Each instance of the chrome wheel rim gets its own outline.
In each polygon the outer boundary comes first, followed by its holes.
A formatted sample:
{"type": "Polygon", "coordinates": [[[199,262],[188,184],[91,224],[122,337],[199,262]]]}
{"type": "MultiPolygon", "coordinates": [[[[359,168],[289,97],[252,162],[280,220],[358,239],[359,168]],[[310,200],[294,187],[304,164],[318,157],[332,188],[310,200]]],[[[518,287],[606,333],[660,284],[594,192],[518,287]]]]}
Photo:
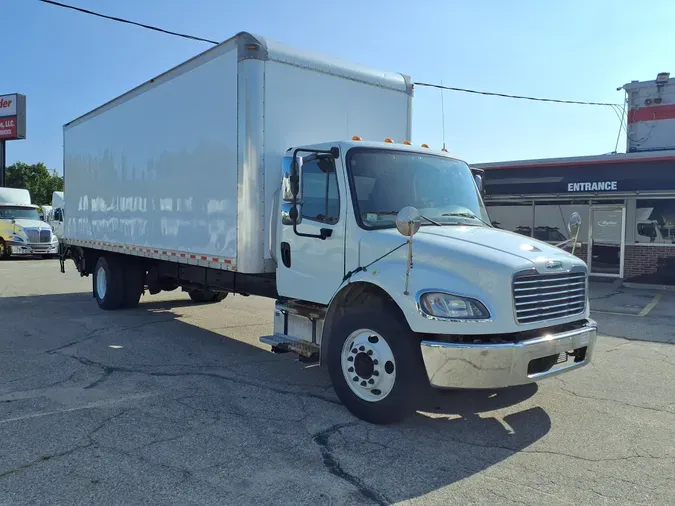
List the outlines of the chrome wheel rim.
{"type": "Polygon", "coordinates": [[[359,329],[352,333],[344,343],[341,354],[341,364],[344,377],[352,392],[361,399],[368,402],[376,402],[384,400],[391,392],[395,384],[397,371],[393,352],[384,338],[376,332],[369,329],[359,329]]]}

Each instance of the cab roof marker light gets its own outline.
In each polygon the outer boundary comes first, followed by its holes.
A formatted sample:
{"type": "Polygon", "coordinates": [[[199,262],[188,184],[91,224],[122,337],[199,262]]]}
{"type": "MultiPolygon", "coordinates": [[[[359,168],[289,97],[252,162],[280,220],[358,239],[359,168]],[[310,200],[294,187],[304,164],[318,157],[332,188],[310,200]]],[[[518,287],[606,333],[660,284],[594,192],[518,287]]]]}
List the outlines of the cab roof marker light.
{"type": "Polygon", "coordinates": [[[406,140],[401,143],[405,145],[411,146],[413,144],[410,141],[406,140]]]}
{"type": "Polygon", "coordinates": [[[386,143],[394,143],[394,141],[390,138],[385,138],[384,141],[386,143]]]}
{"type": "Polygon", "coordinates": [[[360,136],[356,136],[356,135],[352,137],[352,140],[355,141],[362,141],[362,138],[360,136]]]}
{"type": "Polygon", "coordinates": [[[422,148],[427,148],[428,150],[429,146],[429,145],[424,143],[422,144],[421,145],[422,148]]]}

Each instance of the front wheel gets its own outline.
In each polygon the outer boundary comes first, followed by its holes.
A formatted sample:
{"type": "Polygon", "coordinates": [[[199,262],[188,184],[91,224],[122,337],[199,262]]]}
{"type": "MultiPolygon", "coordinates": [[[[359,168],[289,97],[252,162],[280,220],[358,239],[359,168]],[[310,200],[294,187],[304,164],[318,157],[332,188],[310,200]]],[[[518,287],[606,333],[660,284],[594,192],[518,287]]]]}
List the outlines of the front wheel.
{"type": "Polygon", "coordinates": [[[0,239],[0,260],[6,260],[10,258],[11,254],[11,247],[7,245],[6,244],[3,239],[0,239]]]}
{"type": "Polygon", "coordinates": [[[373,424],[387,424],[400,421],[415,411],[415,404],[428,386],[424,381],[424,370],[418,336],[410,330],[405,319],[388,305],[379,310],[371,307],[349,308],[334,326],[328,346],[328,365],[330,377],[338,397],[348,410],[357,417],[373,424]]]}

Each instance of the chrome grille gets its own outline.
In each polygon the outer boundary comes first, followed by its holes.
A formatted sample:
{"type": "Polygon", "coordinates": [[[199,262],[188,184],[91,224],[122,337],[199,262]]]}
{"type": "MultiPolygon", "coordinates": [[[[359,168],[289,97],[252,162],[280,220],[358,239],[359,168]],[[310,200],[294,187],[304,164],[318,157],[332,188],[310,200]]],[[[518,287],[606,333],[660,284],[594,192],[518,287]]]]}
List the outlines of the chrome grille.
{"type": "Polygon", "coordinates": [[[47,229],[41,229],[43,230],[35,229],[24,229],[27,237],[28,243],[34,244],[39,243],[51,243],[51,231],[47,229]]]}
{"type": "Polygon", "coordinates": [[[25,229],[26,234],[28,242],[31,243],[39,243],[40,234],[38,229],[25,229]]]}
{"type": "Polygon", "coordinates": [[[513,293],[517,323],[531,323],[567,317],[581,313],[585,310],[586,298],[586,272],[572,272],[560,274],[522,274],[515,277],[513,283],[513,293]]]}

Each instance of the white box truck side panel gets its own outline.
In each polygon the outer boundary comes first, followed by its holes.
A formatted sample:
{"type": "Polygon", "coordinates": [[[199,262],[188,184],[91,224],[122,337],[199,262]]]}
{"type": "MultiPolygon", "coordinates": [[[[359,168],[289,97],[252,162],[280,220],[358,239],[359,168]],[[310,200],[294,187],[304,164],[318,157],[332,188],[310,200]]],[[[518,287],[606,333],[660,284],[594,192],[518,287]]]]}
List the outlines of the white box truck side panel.
{"type": "MultiPolygon", "coordinates": [[[[281,159],[289,148],[303,145],[350,139],[357,134],[364,140],[382,141],[389,136],[397,142],[410,140],[411,90],[404,76],[397,74],[385,86],[377,80],[369,82],[310,68],[304,68],[293,64],[270,60],[265,63],[264,162],[266,167],[264,196],[266,204],[265,224],[269,223],[272,199],[281,182],[281,159]]],[[[269,234],[264,235],[265,246],[266,270],[273,269],[269,248],[269,234]]]]}
{"type": "Polygon", "coordinates": [[[237,61],[236,40],[232,40],[181,65],[64,127],[64,155],[66,190],[66,239],[72,243],[94,241],[108,247],[138,248],[151,256],[194,259],[190,262],[209,266],[215,261],[235,268],[237,249],[237,61]]]}

